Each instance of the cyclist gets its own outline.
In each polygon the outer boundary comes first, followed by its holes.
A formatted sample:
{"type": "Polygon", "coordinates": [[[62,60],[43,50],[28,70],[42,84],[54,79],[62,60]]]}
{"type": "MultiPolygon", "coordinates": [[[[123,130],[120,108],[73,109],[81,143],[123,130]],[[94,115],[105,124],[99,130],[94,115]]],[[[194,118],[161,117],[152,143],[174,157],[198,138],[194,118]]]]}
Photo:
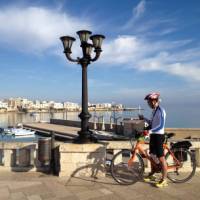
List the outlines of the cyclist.
{"type": "MultiPolygon", "coordinates": [[[[139,115],[139,119],[143,119],[149,123],[150,145],[150,155],[155,158],[158,158],[162,168],[162,177],[160,181],[155,184],[156,187],[164,187],[168,185],[166,178],[167,176],[167,168],[166,161],[164,155],[163,143],[164,141],[164,130],[166,115],[165,110],[159,105],[160,103],[160,94],[156,92],[154,92],[149,94],[143,99],[146,100],[150,108],[153,109],[152,116],[150,120],[145,118],[141,115],[139,115]]],[[[144,179],[145,182],[154,181],[156,180],[156,177],[154,176],[155,170],[151,164],[151,171],[148,176],[144,179]]]]}

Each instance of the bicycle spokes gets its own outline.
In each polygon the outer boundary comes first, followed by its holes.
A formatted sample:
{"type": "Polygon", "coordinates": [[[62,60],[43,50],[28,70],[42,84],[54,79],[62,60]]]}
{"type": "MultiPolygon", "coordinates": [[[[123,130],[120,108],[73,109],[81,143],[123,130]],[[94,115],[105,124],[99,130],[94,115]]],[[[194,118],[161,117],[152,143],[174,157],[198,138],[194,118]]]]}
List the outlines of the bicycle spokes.
{"type": "Polygon", "coordinates": [[[142,159],[139,154],[132,155],[131,151],[127,150],[122,150],[122,151],[116,154],[113,158],[111,166],[111,173],[113,177],[118,183],[123,184],[131,184],[136,182],[140,179],[142,174],[143,174],[144,167],[142,159]]]}

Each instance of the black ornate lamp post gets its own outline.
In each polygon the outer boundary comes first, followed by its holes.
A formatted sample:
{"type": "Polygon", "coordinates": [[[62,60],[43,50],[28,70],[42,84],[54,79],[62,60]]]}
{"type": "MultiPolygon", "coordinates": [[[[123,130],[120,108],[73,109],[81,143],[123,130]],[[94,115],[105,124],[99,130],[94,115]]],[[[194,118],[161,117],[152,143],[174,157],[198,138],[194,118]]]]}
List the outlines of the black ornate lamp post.
{"type": "Polygon", "coordinates": [[[86,30],[82,30],[77,32],[79,36],[81,43],[80,48],[81,46],[83,54],[82,58],[73,59],[71,56],[71,49],[72,45],[75,40],[75,38],[67,36],[64,36],[60,38],[63,44],[64,48],[64,52],[68,60],[80,64],[82,67],[82,111],[79,115],[79,116],[81,120],[81,129],[78,133],[79,135],[76,139],[76,143],[81,143],[94,142],[94,136],[93,138],[92,133],[89,129],[89,125],[88,122],[90,117],[91,117],[90,113],[88,111],[88,94],[87,73],[87,66],[92,62],[96,61],[99,57],[102,51],[101,47],[102,45],[103,39],[105,39],[105,36],[101,35],[94,35],[90,36],[92,33],[86,30]],[[94,49],[95,55],[93,59],[91,56],[91,54],[94,47],[94,49]],[[92,44],[88,43],[88,42],[89,37],[92,41],[92,44]]]}

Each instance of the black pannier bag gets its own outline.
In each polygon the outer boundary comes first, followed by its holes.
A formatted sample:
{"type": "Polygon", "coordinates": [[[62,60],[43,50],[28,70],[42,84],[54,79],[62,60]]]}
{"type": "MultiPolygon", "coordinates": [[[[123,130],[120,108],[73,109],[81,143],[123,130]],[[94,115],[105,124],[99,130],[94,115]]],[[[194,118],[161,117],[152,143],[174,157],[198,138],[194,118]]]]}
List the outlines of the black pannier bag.
{"type": "Polygon", "coordinates": [[[183,162],[187,161],[187,152],[184,151],[184,149],[180,149],[180,150],[174,152],[175,157],[181,162],[183,162]]]}
{"type": "Polygon", "coordinates": [[[184,151],[184,149],[188,149],[187,150],[192,146],[191,142],[187,141],[179,141],[181,142],[177,142],[173,144],[172,143],[172,148],[177,149],[174,153],[175,157],[181,162],[187,161],[187,152],[184,151]]]}
{"type": "Polygon", "coordinates": [[[173,143],[171,147],[174,148],[181,148],[188,149],[192,146],[191,142],[187,141],[181,141],[179,142],[173,143]]]}

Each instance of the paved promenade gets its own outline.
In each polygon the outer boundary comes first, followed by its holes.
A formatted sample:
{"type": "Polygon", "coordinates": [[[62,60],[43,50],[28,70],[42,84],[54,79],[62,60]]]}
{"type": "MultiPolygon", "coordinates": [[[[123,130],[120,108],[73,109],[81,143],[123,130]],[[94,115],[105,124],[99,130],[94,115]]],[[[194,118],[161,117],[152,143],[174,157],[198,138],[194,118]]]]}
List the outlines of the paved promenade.
{"type": "Polygon", "coordinates": [[[125,199],[130,200],[145,200],[143,199],[152,200],[196,200],[200,199],[200,173],[197,173],[190,182],[185,183],[181,184],[176,184],[170,183],[169,187],[161,189],[156,188],[148,183],[138,182],[133,185],[129,186],[121,186],[115,183],[112,178],[108,177],[102,179],[78,178],[71,178],[69,181],[64,178],[60,178],[36,172],[23,173],[11,172],[6,172],[0,171],[0,200],[62,200],[66,199],[71,200],[119,200],[125,199]]]}

